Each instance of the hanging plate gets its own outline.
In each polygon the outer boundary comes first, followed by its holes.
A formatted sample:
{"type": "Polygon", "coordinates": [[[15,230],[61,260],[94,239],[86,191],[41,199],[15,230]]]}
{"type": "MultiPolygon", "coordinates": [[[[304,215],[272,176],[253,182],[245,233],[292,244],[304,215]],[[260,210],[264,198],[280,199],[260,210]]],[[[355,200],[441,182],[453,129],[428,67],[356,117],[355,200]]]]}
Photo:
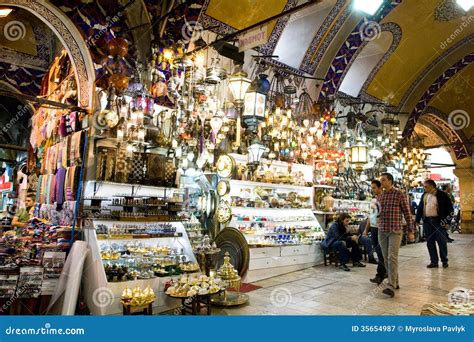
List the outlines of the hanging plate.
{"type": "Polygon", "coordinates": [[[219,232],[215,240],[217,246],[220,250],[217,260],[217,268],[219,268],[223,263],[225,253],[228,252],[230,257],[230,261],[241,277],[244,277],[248,269],[250,256],[248,244],[243,234],[238,230],[232,227],[228,227],[219,232]]]}

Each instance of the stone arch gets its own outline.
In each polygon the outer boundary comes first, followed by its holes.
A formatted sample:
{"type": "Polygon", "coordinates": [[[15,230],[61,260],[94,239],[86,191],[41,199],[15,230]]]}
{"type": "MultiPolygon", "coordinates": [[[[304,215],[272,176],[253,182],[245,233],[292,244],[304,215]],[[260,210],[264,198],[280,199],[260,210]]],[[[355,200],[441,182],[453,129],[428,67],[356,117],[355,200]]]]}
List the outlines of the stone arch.
{"type": "Polygon", "coordinates": [[[75,73],[76,81],[78,85],[78,97],[80,106],[84,108],[91,108],[93,101],[93,92],[95,77],[94,65],[87,46],[80,33],[71,20],[57,8],[44,0],[5,0],[0,2],[0,6],[18,7],[27,10],[44,22],[57,36],[67,51],[75,73]]]}
{"type": "Polygon", "coordinates": [[[432,131],[436,132],[440,138],[446,142],[455,157],[453,160],[461,160],[471,156],[470,146],[468,142],[468,139],[462,129],[461,130],[457,130],[451,125],[447,114],[433,107],[427,107],[424,114],[420,118],[422,124],[433,127],[432,131]]]}

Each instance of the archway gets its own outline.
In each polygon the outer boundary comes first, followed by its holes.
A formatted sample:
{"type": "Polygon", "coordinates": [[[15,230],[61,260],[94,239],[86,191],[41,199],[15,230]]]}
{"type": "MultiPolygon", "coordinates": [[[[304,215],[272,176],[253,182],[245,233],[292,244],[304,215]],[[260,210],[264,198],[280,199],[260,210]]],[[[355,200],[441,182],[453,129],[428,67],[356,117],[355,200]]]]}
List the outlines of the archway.
{"type": "Polygon", "coordinates": [[[9,1],[1,1],[0,5],[3,6],[17,7],[22,8],[30,12],[46,24],[57,36],[65,48],[71,61],[78,86],[78,100],[81,107],[90,109],[92,107],[93,99],[93,93],[95,77],[94,66],[86,44],[80,33],[71,21],[58,9],[54,6],[43,0],[38,1],[24,0],[13,0],[9,1]]]}

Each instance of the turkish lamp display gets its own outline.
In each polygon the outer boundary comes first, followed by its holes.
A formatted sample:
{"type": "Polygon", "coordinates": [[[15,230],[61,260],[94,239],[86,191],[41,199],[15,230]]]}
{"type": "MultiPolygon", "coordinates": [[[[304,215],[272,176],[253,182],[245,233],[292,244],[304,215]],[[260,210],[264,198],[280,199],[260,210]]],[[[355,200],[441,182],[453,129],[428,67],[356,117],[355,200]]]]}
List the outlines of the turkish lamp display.
{"type": "Polygon", "coordinates": [[[243,71],[239,71],[229,77],[229,87],[231,91],[234,98],[234,102],[239,105],[241,105],[244,103],[245,95],[252,81],[248,77],[247,73],[243,71]]]}

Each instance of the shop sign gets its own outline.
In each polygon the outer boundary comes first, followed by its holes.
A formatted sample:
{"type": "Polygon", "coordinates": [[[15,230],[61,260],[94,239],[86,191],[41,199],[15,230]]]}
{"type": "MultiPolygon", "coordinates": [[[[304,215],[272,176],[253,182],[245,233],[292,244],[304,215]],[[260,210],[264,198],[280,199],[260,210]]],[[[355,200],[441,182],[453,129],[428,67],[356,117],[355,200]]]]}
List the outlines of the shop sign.
{"type": "Polygon", "coordinates": [[[266,43],[267,41],[267,26],[265,26],[256,28],[245,33],[239,37],[239,53],[266,43]]]}

